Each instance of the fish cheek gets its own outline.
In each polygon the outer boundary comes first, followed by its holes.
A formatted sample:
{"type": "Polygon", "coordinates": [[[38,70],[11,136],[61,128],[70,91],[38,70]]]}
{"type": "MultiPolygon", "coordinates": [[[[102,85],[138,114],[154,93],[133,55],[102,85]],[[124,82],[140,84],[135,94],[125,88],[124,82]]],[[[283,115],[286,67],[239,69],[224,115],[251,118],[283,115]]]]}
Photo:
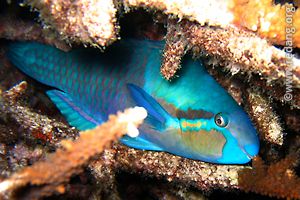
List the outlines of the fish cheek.
{"type": "Polygon", "coordinates": [[[209,131],[202,130],[196,131],[189,131],[184,133],[185,135],[185,141],[186,145],[188,145],[191,150],[197,154],[201,154],[201,156],[210,158],[212,157],[217,158],[222,157],[222,154],[223,148],[226,142],[226,140],[222,133],[216,130],[213,129],[209,131]]]}

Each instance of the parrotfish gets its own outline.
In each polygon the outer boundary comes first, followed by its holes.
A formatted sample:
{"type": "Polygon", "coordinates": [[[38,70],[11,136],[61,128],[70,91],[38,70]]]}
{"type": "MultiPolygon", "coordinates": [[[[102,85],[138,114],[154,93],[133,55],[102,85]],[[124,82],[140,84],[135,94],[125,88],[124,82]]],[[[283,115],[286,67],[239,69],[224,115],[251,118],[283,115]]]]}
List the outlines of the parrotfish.
{"type": "Polygon", "coordinates": [[[259,150],[259,140],[255,129],[249,117],[245,112],[235,101],[214,79],[206,70],[200,60],[196,61],[188,57],[183,59],[180,77],[170,82],[160,76],[159,68],[161,64],[162,52],[164,45],[164,41],[135,40],[131,39],[122,41],[107,48],[104,53],[89,49],[76,49],[66,53],[53,47],[42,44],[30,42],[17,42],[9,44],[8,55],[9,59],[23,72],[36,80],[53,88],[46,93],[66,118],[69,124],[81,130],[91,129],[107,120],[109,115],[128,107],[139,106],[144,107],[148,113],[146,120],[139,128],[140,134],[136,137],[123,136],[119,141],[130,147],[145,150],[163,151],[191,159],[220,164],[243,164],[249,162],[251,158],[257,155],[259,150]]]}

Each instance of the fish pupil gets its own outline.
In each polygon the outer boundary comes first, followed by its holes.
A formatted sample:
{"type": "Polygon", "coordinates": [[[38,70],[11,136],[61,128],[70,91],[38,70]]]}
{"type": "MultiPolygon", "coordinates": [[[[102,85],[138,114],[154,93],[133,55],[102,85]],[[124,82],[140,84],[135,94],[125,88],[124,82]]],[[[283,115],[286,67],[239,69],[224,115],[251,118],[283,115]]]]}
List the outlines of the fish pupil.
{"type": "Polygon", "coordinates": [[[216,125],[218,125],[220,127],[225,127],[228,123],[228,121],[224,119],[222,115],[221,114],[222,113],[217,114],[215,117],[215,121],[216,125]]]}

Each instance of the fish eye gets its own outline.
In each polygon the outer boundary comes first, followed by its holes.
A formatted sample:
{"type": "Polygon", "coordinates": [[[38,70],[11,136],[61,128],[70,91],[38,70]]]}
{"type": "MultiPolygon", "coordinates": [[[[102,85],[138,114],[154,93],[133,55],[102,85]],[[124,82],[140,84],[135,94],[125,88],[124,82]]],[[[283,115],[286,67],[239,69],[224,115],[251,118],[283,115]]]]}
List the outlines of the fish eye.
{"type": "Polygon", "coordinates": [[[227,116],[225,114],[219,113],[217,115],[216,113],[214,120],[216,125],[220,127],[224,127],[227,126],[229,121],[227,116]]]}

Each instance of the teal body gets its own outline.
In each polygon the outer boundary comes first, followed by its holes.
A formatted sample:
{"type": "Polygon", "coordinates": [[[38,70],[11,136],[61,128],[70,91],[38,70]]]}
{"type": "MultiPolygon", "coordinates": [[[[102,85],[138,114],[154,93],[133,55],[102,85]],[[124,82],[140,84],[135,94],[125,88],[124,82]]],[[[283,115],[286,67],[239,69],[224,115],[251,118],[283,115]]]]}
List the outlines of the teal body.
{"type": "Polygon", "coordinates": [[[163,79],[159,71],[164,43],[151,41],[127,40],[119,43],[107,49],[105,53],[86,49],[73,50],[67,53],[52,47],[36,43],[12,43],[9,48],[8,56],[15,65],[22,71],[33,78],[56,89],[47,91],[48,97],[54,102],[71,125],[76,127],[80,130],[90,129],[107,120],[109,114],[115,113],[128,107],[142,106],[149,112],[145,122],[140,128],[140,134],[137,138],[123,137],[121,142],[131,147],[148,150],[164,151],[192,159],[215,163],[230,164],[241,164],[249,162],[259,151],[259,142],[257,134],[248,116],[243,110],[233,99],[206,71],[200,61],[194,61],[190,58],[184,59],[180,77],[170,82],[163,79]]]}

